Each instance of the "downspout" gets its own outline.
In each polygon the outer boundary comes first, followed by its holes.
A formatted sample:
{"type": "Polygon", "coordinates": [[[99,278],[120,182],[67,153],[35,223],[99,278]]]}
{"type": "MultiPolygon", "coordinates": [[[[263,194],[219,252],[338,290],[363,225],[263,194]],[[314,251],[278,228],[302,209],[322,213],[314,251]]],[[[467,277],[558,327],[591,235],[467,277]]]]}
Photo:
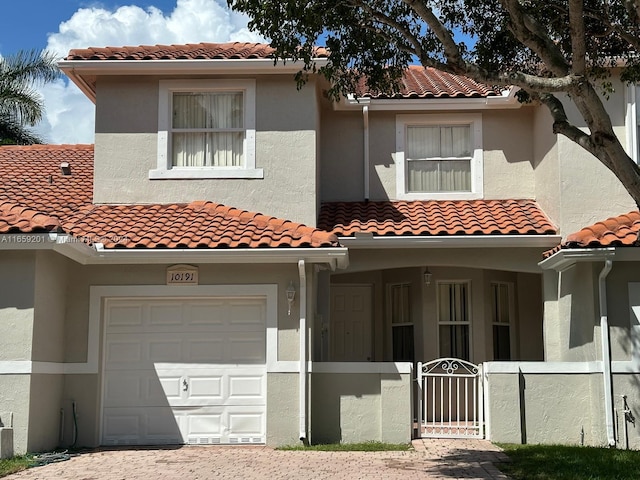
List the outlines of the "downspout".
{"type": "Polygon", "coordinates": [[[370,155],[369,144],[369,125],[368,106],[364,105],[362,108],[363,118],[363,125],[364,129],[363,136],[363,157],[364,187],[364,201],[367,202],[369,201],[370,191],[369,193],[370,185],[370,174],[369,159],[370,155]]]}
{"type": "Polygon", "coordinates": [[[605,280],[612,268],[612,260],[605,260],[605,265],[599,276],[599,287],[600,326],[601,332],[603,385],[604,383],[604,403],[607,438],[609,447],[615,447],[616,443],[615,439],[614,424],[613,399],[611,371],[611,362],[610,343],[605,280]]]}
{"type": "Polygon", "coordinates": [[[306,403],[307,379],[307,341],[306,310],[307,306],[306,293],[306,281],[305,260],[299,260],[298,265],[300,290],[299,294],[300,302],[300,313],[299,356],[300,361],[299,370],[299,438],[306,446],[307,442],[307,426],[306,403]]]}

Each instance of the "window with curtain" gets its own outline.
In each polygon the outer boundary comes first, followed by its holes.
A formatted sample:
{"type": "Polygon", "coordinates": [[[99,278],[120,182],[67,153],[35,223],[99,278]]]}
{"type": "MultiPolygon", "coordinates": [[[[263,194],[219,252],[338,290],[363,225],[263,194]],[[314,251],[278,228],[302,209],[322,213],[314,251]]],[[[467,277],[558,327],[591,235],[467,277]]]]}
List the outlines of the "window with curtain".
{"type": "Polygon", "coordinates": [[[437,284],[438,294],[439,353],[441,357],[450,357],[470,360],[470,323],[469,300],[469,282],[441,282],[437,284]]]}
{"type": "Polygon", "coordinates": [[[410,284],[391,284],[389,288],[390,311],[392,335],[392,349],[393,361],[415,361],[414,346],[414,329],[411,316],[410,301],[410,284]]]}
{"type": "Polygon", "coordinates": [[[159,85],[158,112],[158,146],[157,167],[149,172],[149,179],[234,178],[264,178],[263,168],[256,168],[256,81],[252,79],[200,79],[196,80],[160,80],[159,85]]]}
{"type": "Polygon", "coordinates": [[[440,126],[408,125],[406,132],[406,150],[407,192],[471,192],[471,142],[469,125],[453,126],[440,126]]]}
{"type": "Polygon", "coordinates": [[[244,119],[244,96],[242,91],[225,91],[223,92],[174,92],[172,100],[172,165],[180,167],[243,167],[243,149],[245,136],[244,119]]]}
{"type": "Polygon", "coordinates": [[[494,360],[511,360],[511,311],[510,284],[499,282],[495,282],[491,284],[492,299],[491,297],[493,334],[493,348],[494,360]]]}
{"type": "Polygon", "coordinates": [[[411,200],[440,199],[458,200],[469,199],[479,199],[483,197],[482,114],[402,114],[396,116],[396,198],[411,200]]]}

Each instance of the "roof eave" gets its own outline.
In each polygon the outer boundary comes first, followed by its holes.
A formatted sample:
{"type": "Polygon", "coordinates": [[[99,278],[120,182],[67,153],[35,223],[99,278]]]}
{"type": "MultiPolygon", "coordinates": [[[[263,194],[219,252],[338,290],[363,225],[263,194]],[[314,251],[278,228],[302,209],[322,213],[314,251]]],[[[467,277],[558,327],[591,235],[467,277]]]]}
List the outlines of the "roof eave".
{"type": "MultiPolygon", "coordinates": [[[[59,68],[95,103],[95,91],[83,77],[87,76],[110,75],[137,75],[214,74],[236,75],[245,74],[294,74],[303,69],[305,63],[301,61],[279,61],[274,64],[274,59],[195,59],[191,60],[179,59],[173,60],[63,60],[58,63],[59,68]]],[[[318,67],[327,63],[328,58],[317,58],[312,60],[318,67]]]]}
{"type": "Polygon", "coordinates": [[[545,259],[537,264],[544,270],[548,270],[552,269],[558,271],[563,271],[579,262],[591,262],[608,260],[618,256],[616,247],[600,247],[598,248],[567,248],[559,250],[549,257],[545,259]]]}
{"type": "Polygon", "coordinates": [[[339,237],[340,244],[348,248],[359,249],[393,248],[505,248],[509,247],[528,248],[532,247],[539,248],[552,248],[559,244],[562,236],[556,235],[482,235],[474,236],[470,235],[462,236],[445,235],[439,236],[376,236],[368,234],[357,234],[353,237],[339,237]]]}
{"type": "Polygon", "coordinates": [[[280,263],[294,263],[303,259],[306,263],[327,264],[333,269],[342,269],[347,267],[349,263],[347,247],[291,248],[253,248],[213,249],[144,249],[132,248],[108,249],[99,243],[91,246],[75,241],[72,237],[60,236],[55,249],[60,253],[84,265],[97,264],[158,264],[191,262],[196,263],[252,263],[265,263],[269,264],[280,263]]]}
{"type": "Polygon", "coordinates": [[[417,110],[421,111],[440,110],[481,110],[504,109],[517,109],[523,105],[517,100],[516,93],[520,88],[512,87],[503,92],[500,96],[475,97],[419,98],[400,98],[378,99],[367,97],[358,97],[352,96],[344,97],[338,102],[334,103],[334,110],[352,110],[361,109],[365,104],[370,111],[396,111],[400,109],[410,111],[417,110]]]}

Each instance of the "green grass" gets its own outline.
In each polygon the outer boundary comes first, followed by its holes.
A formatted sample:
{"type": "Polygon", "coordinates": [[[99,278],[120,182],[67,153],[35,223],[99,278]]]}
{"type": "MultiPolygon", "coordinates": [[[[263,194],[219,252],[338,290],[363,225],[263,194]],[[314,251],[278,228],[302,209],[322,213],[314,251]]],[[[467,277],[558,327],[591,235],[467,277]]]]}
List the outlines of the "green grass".
{"type": "Polygon", "coordinates": [[[28,455],[14,457],[10,459],[6,459],[0,460],[0,478],[26,469],[33,465],[32,457],[28,455]]]}
{"type": "Polygon", "coordinates": [[[306,446],[302,445],[291,445],[278,447],[278,450],[311,451],[406,451],[412,449],[411,444],[400,444],[386,443],[374,441],[367,441],[369,442],[353,443],[344,443],[322,444],[306,446]]]}
{"type": "Polygon", "coordinates": [[[512,461],[507,463],[501,463],[497,465],[500,470],[514,480],[637,480],[640,476],[640,451],[621,450],[602,448],[571,446],[545,445],[521,445],[499,444],[512,461]]]}

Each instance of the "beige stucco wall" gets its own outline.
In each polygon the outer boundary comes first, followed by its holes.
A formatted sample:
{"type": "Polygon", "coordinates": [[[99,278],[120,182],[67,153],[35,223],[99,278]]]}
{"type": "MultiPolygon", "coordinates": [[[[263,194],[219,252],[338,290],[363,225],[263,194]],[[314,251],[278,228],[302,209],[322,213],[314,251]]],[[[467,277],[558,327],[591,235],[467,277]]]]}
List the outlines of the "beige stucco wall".
{"type": "Polygon", "coordinates": [[[490,439],[495,442],[542,444],[582,444],[596,446],[603,446],[607,443],[605,429],[601,374],[517,374],[489,374],[486,386],[489,390],[490,439]]]}
{"type": "Polygon", "coordinates": [[[0,375],[0,422],[5,426],[9,427],[13,421],[13,441],[15,454],[24,454],[27,450],[30,403],[30,375],[0,375]]]}
{"type": "MultiPolygon", "coordinates": [[[[535,188],[532,163],[533,159],[533,139],[531,134],[533,111],[528,106],[514,110],[496,111],[482,111],[484,160],[484,198],[491,199],[518,198],[534,198],[535,188]]],[[[363,132],[363,116],[361,111],[335,111],[325,108],[322,112],[322,136],[321,197],[323,201],[360,201],[364,199],[363,132]]],[[[418,114],[422,112],[388,112],[371,110],[369,114],[370,136],[370,200],[397,200],[395,155],[396,149],[396,114],[418,114]]],[[[436,116],[446,112],[427,112],[428,115],[436,116]]]]}
{"type": "Polygon", "coordinates": [[[8,333],[0,335],[0,360],[31,360],[31,343],[33,331],[34,311],[34,290],[36,263],[34,251],[1,251],[0,256],[0,263],[4,272],[0,277],[0,331],[8,333]]]}
{"type": "Polygon", "coordinates": [[[273,446],[300,444],[299,418],[299,375],[295,373],[268,373],[267,378],[267,444],[273,446]]]}
{"type": "Polygon", "coordinates": [[[33,349],[32,360],[37,361],[59,362],[64,360],[65,343],[64,339],[65,327],[67,284],[67,272],[68,260],[53,251],[38,251],[36,257],[35,302],[33,338],[33,349]]]}
{"type": "Polygon", "coordinates": [[[298,91],[290,75],[258,77],[256,84],[256,167],[264,169],[264,179],[152,180],[148,179],[149,171],[157,167],[158,93],[159,77],[103,77],[97,82],[94,199],[95,203],[165,203],[207,200],[279,217],[315,226],[317,202],[316,189],[316,149],[318,122],[314,83],[298,91]]]}
{"type": "MultiPolygon", "coordinates": [[[[616,177],[594,157],[564,136],[552,134],[552,121],[546,107],[540,106],[535,109],[533,134],[535,139],[534,152],[536,199],[560,229],[563,237],[597,221],[633,210],[637,208],[616,177]]],[[[605,100],[615,131],[623,146],[626,145],[625,112],[625,86],[614,78],[613,83],[614,92],[605,100]]],[[[565,96],[560,96],[570,120],[581,128],[586,128],[583,121],[572,102],[565,96]]]]}
{"type": "Polygon", "coordinates": [[[613,404],[617,414],[616,423],[618,443],[617,448],[628,448],[636,450],[640,450],[640,430],[638,427],[638,421],[640,421],[640,374],[614,374],[612,379],[613,389],[613,404]],[[629,418],[626,422],[626,430],[625,427],[625,406],[623,395],[626,396],[627,404],[635,424],[629,418]]]}
{"type": "MultiPolygon", "coordinates": [[[[610,335],[611,356],[613,361],[630,361],[634,355],[634,348],[636,351],[640,344],[640,340],[632,330],[631,330],[630,316],[629,282],[640,282],[640,262],[618,262],[614,260],[612,269],[607,278],[606,286],[607,292],[607,306],[610,335]]],[[[596,272],[603,268],[603,263],[595,263],[596,272]]],[[[638,356],[637,350],[634,356],[638,356]]]]}
{"type": "Polygon", "coordinates": [[[592,361],[601,359],[599,345],[599,319],[597,297],[597,277],[594,271],[595,266],[590,263],[578,263],[558,273],[554,272],[545,272],[545,294],[544,317],[545,347],[545,361],[592,361]]]}
{"type": "Polygon", "coordinates": [[[356,374],[338,373],[312,373],[311,378],[312,401],[311,406],[311,440],[314,444],[344,442],[379,441],[393,443],[408,443],[411,438],[412,419],[411,402],[411,379],[409,374],[360,373],[356,374]]]}

